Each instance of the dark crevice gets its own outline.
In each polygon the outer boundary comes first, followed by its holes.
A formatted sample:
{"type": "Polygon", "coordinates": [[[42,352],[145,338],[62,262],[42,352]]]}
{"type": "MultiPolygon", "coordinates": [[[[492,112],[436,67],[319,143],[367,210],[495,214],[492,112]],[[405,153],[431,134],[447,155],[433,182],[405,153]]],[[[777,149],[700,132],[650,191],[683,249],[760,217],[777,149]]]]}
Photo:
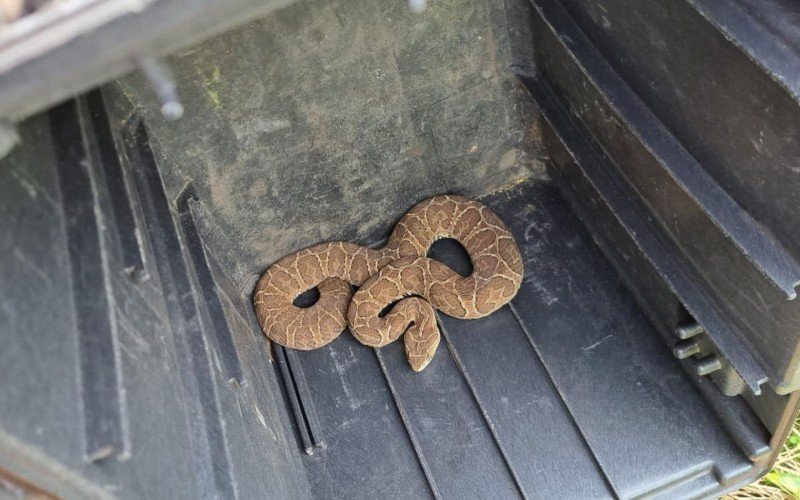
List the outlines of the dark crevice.
{"type": "Polygon", "coordinates": [[[472,261],[466,249],[458,240],[450,238],[444,238],[433,243],[427,253],[427,257],[443,263],[463,277],[469,277],[473,271],[472,261]]]}
{"type": "Polygon", "coordinates": [[[291,410],[293,429],[296,433],[302,449],[307,455],[312,455],[314,450],[314,445],[308,420],[303,409],[303,403],[298,393],[294,377],[286,353],[286,348],[273,343],[277,372],[283,388],[283,397],[288,403],[291,410]]]}
{"type": "Polygon", "coordinates": [[[190,279],[181,243],[147,130],[141,116],[135,113],[123,127],[122,134],[138,197],[144,208],[145,229],[151,236],[154,256],[171,328],[181,384],[186,395],[190,442],[196,477],[203,497],[235,498],[235,489],[216,391],[214,376],[210,366],[204,340],[204,333],[200,325],[196,294],[190,279]]]}
{"type": "Polygon", "coordinates": [[[217,288],[216,282],[208,262],[200,234],[195,223],[193,214],[190,207],[190,201],[197,201],[198,197],[193,184],[189,183],[184,188],[178,197],[176,204],[178,209],[180,226],[183,232],[198,283],[200,294],[207,309],[214,335],[217,351],[220,355],[227,380],[235,379],[242,382],[242,373],[239,357],[234,344],[233,334],[227,321],[226,316],[217,288]]]}
{"type": "Polygon", "coordinates": [[[147,279],[143,261],[143,252],[137,236],[137,227],[126,182],[121,163],[114,141],[112,132],[102,94],[99,89],[95,89],[84,96],[89,114],[89,118],[96,141],[97,153],[103,173],[117,231],[116,231],[126,272],[140,280],[147,279]]]}
{"type": "Polygon", "coordinates": [[[121,402],[114,337],[103,263],[103,252],[95,207],[88,153],[85,149],[76,100],[72,100],[53,108],[49,113],[49,117],[58,178],[62,198],[72,281],[80,367],[80,380],[84,422],[84,455],[91,461],[122,453],[124,445],[121,402]]]}
{"type": "Polygon", "coordinates": [[[292,302],[294,306],[301,308],[308,308],[316,304],[320,297],[319,289],[317,287],[313,287],[297,296],[292,302]]]}

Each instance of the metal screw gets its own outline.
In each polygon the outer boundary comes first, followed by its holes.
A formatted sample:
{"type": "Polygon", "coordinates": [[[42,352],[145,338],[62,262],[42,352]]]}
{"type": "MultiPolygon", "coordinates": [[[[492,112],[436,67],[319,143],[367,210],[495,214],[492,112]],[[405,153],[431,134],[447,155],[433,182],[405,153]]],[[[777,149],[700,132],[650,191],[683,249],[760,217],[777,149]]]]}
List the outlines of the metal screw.
{"type": "Polygon", "coordinates": [[[150,56],[139,58],[138,64],[153,88],[157,98],[161,106],[160,110],[162,115],[169,120],[175,120],[183,116],[184,108],[179,99],[175,82],[171,71],[166,63],[163,60],[150,56]]]}
{"type": "Polygon", "coordinates": [[[427,8],[427,0],[408,0],[408,5],[410,9],[413,13],[418,14],[424,12],[427,8]]]}
{"type": "Polygon", "coordinates": [[[697,335],[704,332],[704,328],[698,323],[687,325],[676,328],[675,334],[681,339],[688,339],[697,335]]]}
{"type": "Polygon", "coordinates": [[[698,343],[693,341],[685,341],[679,343],[675,345],[673,349],[673,353],[675,357],[682,360],[690,357],[699,353],[700,352],[700,348],[698,343]]]}
{"type": "Polygon", "coordinates": [[[4,119],[0,119],[0,158],[2,158],[8,154],[20,140],[16,127],[13,123],[9,122],[4,119]]]}
{"type": "Polygon", "coordinates": [[[698,376],[704,376],[712,373],[722,368],[722,364],[719,359],[713,356],[709,356],[698,361],[695,365],[695,371],[698,376]]]}

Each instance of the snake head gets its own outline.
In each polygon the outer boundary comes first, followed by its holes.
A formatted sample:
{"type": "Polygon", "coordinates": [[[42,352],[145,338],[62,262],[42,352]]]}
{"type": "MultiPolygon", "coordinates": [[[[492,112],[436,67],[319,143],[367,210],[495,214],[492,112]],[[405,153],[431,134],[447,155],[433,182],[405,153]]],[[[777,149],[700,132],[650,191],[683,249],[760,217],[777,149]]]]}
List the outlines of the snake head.
{"type": "Polygon", "coordinates": [[[404,341],[407,358],[412,369],[417,372],[422,371],[430,362],[433,358],[440,342],[441,335],[437,325],[434,308],[426,301],[416,296],[405,301],[414,301],[417,310],[413,321],[406,331],[404,337],[404,341]]]}
{"type": "Polygon", "coordinates": [[[413,371],[420,372],[425,368],[426,368],[434,356],[439,343],[439,338],[437,338],[435,343],[429,351],[419,354],[410,352],[408,348],[408,344],[406,344],[406,352],[409,363],[413,371]]]}

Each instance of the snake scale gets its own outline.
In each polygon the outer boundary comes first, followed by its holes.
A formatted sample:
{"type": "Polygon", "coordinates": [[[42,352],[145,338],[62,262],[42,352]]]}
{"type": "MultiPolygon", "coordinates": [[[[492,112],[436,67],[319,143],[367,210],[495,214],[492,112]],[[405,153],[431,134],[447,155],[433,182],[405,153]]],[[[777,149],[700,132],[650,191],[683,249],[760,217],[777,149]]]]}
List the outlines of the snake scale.
{"type": "Polygon", "coordinates": [[[404,334],[405,350],[412,369],[420,372],[431,361],[441,339],[434,310],[457,318],[468,319],[481,318],[497,310],[513,298],[522,283],[523,264],[516,242],[502,221],[485,205],[461,196],[441,195],[422,201],[405,214],[395,227],[386,245],[378,250],[345,242],[327,242],[308,247],[280,259],[265,271],[256,286],[254,301],[256,316],[266,336],[283,346],[303,350],[319,348],[331,342],[347,327],[358,341],[368,346],[383,347],[404,334]],[[473,269],[469,276],[463,277],[444,264],[425,256],[435,240],[449,237],[460,242],[471,257],[473,269]],[[317,302],[305,309],[292,304],[299,295],[316,286],[320,294],[317,302]],[[351,285],[360,287],[353,295],[351,285]],[[390,306],[389,313],[382,314],[390,306]]]}

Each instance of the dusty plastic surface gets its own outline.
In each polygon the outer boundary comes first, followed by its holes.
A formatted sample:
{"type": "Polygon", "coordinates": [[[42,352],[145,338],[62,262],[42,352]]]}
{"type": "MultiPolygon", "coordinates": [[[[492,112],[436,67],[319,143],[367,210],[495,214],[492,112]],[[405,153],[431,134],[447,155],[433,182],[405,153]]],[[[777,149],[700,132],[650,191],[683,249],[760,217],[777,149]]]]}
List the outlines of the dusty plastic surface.
{"type": "MultiPolygon", "coordinates": [[[[740,452],[634,302],[549,180],[533,179],[485,199],[511,227],[524,252],[526,278],[521,291],[509,306],[482,320],[465,321],[439,316],[445,339],[431,364],[420,374],[409,371],[400,342],[374,353],[345,334],[323,350],[298,353],[292,367],[296,379],[309,386],[310,398],[305,402],[318,416],[324,448],[304,457],[313,494],[320,497],[365,496],[376,494],[462,498],[478,492],[489,497],[591,498],[612,496],[633,497],[650,492],[674,497],[673,487],[699,494],[718,488],[717,477],[729,484],[752,466],[740,452]]],[[[444,245],[431,255],[447,262],[458,261],[452,248],[444,245]]]]}
{"type": "MultiPolygon", "coordinates": [[[[669,489],[691,479],[691,490],[701,493],[719,487],[716,478],[733,481],[751,466],[715,417],[547,178],[535,178],[485,199],[512,228],[523,250],[528,274],[521,292],[510,306],[483,320],[462,321],[441,317],[445,340],[431,365],[421,374],[410,372],[399,343],[377,352],[358,344],[346,332],[327,348],[288,356],[292,382],[288,391],[297,391],[305,415],[313,415],[314,447],[310,456],[283,416],[289,407],[278,390],[280,379],[264,351],[266,344],[247,317],[247,301],[226,294],[224,279],[214,292],[224,305],[222,323],[234,332],[235,352],[231,358],[217,345],[222,339],[211,315],[218,314],[202,292],[203,270],[191,258],[190,247],[170,249],[170,242],[189,242],[172,219],[157,174],[146,162],[131,167],[144,221],[143,233],[153,249],[144,255],[151,276],[140,283],[131,283],[120,260],[109,254],[123,404],[116,407],[124,423],[109,435],[125,443],[112,456],[86,463],[81,450],[102,438],[96,427],[81,429],[82,418],[108,411],[89,400],[86,388],[75,394],[74,363],[83,357],[66,354],[77,339],[64,328],[74,323],[69,319],[72,302],[55,298],[71,295],[68,273],[77,270],[65,247],[42,243],[37,248],[56,253],[36,264],[13,261],[3,268],[10,280],[32,285],[29,289],[54,293],[48,314],[35,316],[38,322],[62,313],[66,318],[46,327],[31,322],[25,330],[30,334],[4,351],[3,366],[32,387],[2,385],[4,431],[44,452],[97,485],[116,484],[116,495],[127,497],[163,491],[174,484],[176,497],[236,491],[241,496],[272,491],[277,496],[438,495],[451,498],[478,491],[506,496],[543,494],[602,497],[611,495],[629,496],[669,489]],[[25,398],[47,380],[53,390],[51,397],[25,398]],[[231,363],[239,363],[243,383],[226,379],[231,363]],[[24,350],[33,346],[54,349],[50,356],[32,356],[24,350]],[[61,274],[45,272],[41,262],[62,263],[61,274]],[[48,280],[68,288],[32,288],[36,280],[48,280]],[[553,471],[570,470],[581,481],[566,480],[553,471]],[[631,456],[637,460],[636,474],[631,474],[631,456]]],[[[19,211],[47,195],[43,183],[50,177],[29,177],[12,164],[3,170],[19,211]]],[[[57,212],[16,227],[15,240],[47,235],[45,220],[58,224],[62,216],[57,212]]],[[[96,339],[103,332],[77,326],[79,348],[108,352],[96,339]]],[[[4,288],[4,303],[21,311],[25,298],[4,288]]],[[[108,358],[79,372],[89,384],[97,369],[109,369],[108,358]]],[[[448,248],[440,248],[440,259],[452,262],[448,248]]],[[[85,314],[90,327],[103,317],[85,314]]],[[[63,241],[64,235],[49,233],[52,240],[63,241]]]]}
{"type": "MultiPolygon", "coordinates": [[[[800,10],[795,2],[709,2],[701,0],[663,5],[658,2],[588,2],[543,0],[536,3],[544,22],[553,28],[536,29],[537,64],[542,76],[579,111],[576,115],[616,164],[621,179],[633,185],[669,239],[676,241],[687,269],[693,269],[706,287],[740,346],[723,350],[747,352],[754,361],[733,360],[734,352],[728,357],[753,389],[768,378],[771,389],[783,395],[800,387],[800,302],[796,298],[800,275],[800,247],[797,204],[798,186],[796,161],[800,147],[800,91],[796,74],[800,57],[796,43],[800,10]],[[546,41],[550,31],[556,33],[554,44],[546,41]]],[[[726,333],[712,331],[711,337],[723,343],[726,333]]]]}
{"type": "MultiPolygon", "coordinates": [[[[525,2],[432,3],[427,17],[413,17],[403,6],[369,2],[359,5],[307,1],[171,58],[187,112],[179,122],[163,121],[146,82],[135,74],[20,125],[21,143],[0,165],[0,322],[4,344],[0,355],[0,468],[64,496],[125,498],[415,496],[633,497],[649,494],[666,498],[713,495],[763,471],[790,406],[778,396],[763,416],[773,440],[764,452],[769,437],[739,396],[722,400],[673,357],[662,335],[688,314],[658,272],[647,266],[625,226],[613,226],[613,212],[582,178],[594,172],[559,160],[585,138],[583,129],[539,124],[537,105],[507,66],[513,63],[531,70],[536,43],[550,43],[541,20],[534,39],[525,2]],[[527,279],[512,305],[483,320],[465,322],[441,317],[445,338],[432,364],[421,375],[409,371],[399,343],[377,352],[358,344],[346,333],[325,349],[302,353],[270,347],[254,322],[249,299],[254,277],[279,256],[319,240],[345,238],[367,244],[380,241],[398,217],[420,199],[442,191],[483,197],[513,229],[525,256],[527,279]],[[547,161],[556,180],[543,173],[547,161]]],[[[433,253],[458,267],[456,250],[444,243],[433,253]]],[[[557,80],[575,91],[579,78],[557,80]]]]}

